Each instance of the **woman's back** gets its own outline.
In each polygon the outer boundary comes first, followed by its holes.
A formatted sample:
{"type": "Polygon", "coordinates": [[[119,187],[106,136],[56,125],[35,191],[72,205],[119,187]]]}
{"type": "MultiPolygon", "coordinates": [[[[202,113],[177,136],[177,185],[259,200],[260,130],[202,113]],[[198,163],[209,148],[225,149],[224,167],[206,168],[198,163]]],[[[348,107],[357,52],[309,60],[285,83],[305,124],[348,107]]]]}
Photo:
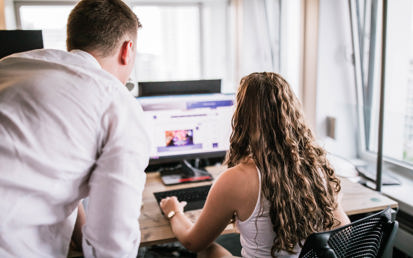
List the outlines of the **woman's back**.
{"type": "MultiPolygon", "coordinates": [[[[265,199],[261,202],[261,176],[253,161],[246,163],[241,163],[233,169],[240,169],[237,173],[242,173],[243,180],[251,183],[246,183],[247,188],[239,189],[239,191],[253,193],[252,196],[254,196],[255,202],[250,201],[240,207],[238,211],[242,214],[243,218],[239,218],[237,213],[236,224],[240,234],[240,238],[242,249],[242,257],[271,257],[271,249],[273,245],[273,241],[276,236],[269,214],[270,206],[269,201],[265,199]]],[[[295,249],[296,254],[290,254],[284,251],[276,254],[277,257],[298,257],[300,249],[297,245],[295,249]]]]}

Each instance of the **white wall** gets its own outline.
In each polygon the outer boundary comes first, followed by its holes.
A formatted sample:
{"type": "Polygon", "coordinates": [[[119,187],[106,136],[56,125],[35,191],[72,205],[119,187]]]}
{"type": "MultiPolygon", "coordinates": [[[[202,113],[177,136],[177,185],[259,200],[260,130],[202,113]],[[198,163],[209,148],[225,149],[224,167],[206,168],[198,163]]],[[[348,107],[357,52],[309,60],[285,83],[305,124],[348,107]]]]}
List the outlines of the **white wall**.
{"type": "Polygon", "coordinates": [[[355,90],[354,71],[351,59],[352,50],[351,35],[348,1],[336,0],[320,0],[318,65],[317,90],[316,123],[316,136],[324,147],[330,152],[348,158],[355,158],[357,153],[356,136],[357,117],[356,114],[356,99],[355,90]],[[335,117],[336,121],[335,131],[336,139],[332,139],[327,136],[326,123],[327,116],[335,117]]]}

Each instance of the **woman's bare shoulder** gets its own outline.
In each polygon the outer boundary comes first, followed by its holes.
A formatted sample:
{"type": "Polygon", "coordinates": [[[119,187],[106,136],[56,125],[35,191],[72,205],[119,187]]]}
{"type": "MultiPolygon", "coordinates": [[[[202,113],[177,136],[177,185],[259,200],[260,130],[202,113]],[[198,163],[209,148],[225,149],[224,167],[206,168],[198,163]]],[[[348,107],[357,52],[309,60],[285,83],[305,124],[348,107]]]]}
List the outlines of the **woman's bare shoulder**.
{"type": "Polygon", "coordinates": [[[257,175],[255,163],[252,161],[247,161],[239,164],[233,167],[229,168],[221,174],[217,180],[224,184],[228,187],[238,191],[249,185],[257,179],[257,175]]]}
{"type": "Polygon", "coordinates": [[[238,218],[245,219],[249,217],[254,209],[256,202],[259,189],[259,181],[256,167],[254,162],[243,162],[223,172],[217,180],[216,190],[220,192],[221,196],[225,196],[230,203],[226,204],[233,208],[237,214],[238,218]]]}

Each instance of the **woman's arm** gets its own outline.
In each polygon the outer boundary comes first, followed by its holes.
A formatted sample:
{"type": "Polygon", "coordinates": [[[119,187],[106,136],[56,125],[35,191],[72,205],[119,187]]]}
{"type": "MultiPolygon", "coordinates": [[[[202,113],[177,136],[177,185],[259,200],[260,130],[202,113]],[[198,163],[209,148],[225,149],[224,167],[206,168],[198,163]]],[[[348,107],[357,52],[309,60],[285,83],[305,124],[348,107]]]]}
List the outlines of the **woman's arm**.
{"type": "Polygon", "coordinates": [[[191,222],[187,216],[183,212],[184,203],[180,203],[176,197],[168,197],[162,200],[160,205],[165,215],[172,211],[177,212],[170,220],[172,230],[180,242],[189,250],[197,252],[206,248],[214,241],[225,228],[231,220],[239,202],[240,190],[239,183],[240,179],[234,175],[234,171],[231,169],[222,174],[216,181],[210,190],[204,207],[200,216],[197,220],[195,224],[191,222]]]}
{"type": "Polygon", "coordinates": [[[337,221],[337,223],[335,223],[334,228],[340,227],[348,224],[351,223],[351,222],[344,210],[341,204],[342,200],[342,192],[339,192],[336,196],[337,207],[336,208],[333,212],[334,217],[337,221]]]}

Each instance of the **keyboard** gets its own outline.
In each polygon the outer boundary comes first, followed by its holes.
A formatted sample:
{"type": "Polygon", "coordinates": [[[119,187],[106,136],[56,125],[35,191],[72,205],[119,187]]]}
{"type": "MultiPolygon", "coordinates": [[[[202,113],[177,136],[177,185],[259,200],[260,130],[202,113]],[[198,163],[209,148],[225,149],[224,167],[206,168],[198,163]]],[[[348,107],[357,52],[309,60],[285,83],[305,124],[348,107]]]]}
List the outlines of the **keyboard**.
{"type": "MultiPolygon", "coordinates": [[[[371,181],[376,182],[376,171],[375,166],[356,166],[357,171],[358,171],[361,176],[366,178],[371,181]]],[[[400,181],[398,179],[387,174],[388,172],[384,169],[382,169],[382,184],[385,185],[400,185],[400,181]]]]}
{"type": "Polygon", "coordinates": [[[184,211],[194,210],[198,209],[202,209],[206,200],[206,198],[209,192],[211,185],[206,185],[204,186],[193,187],[174,190],[159,192],[155,192],[153,193],[159,205],[160,201],[164,198],[170,196],[176,196],[179,201],[186,201],[187,205],[184,207],[184,211]]]}

